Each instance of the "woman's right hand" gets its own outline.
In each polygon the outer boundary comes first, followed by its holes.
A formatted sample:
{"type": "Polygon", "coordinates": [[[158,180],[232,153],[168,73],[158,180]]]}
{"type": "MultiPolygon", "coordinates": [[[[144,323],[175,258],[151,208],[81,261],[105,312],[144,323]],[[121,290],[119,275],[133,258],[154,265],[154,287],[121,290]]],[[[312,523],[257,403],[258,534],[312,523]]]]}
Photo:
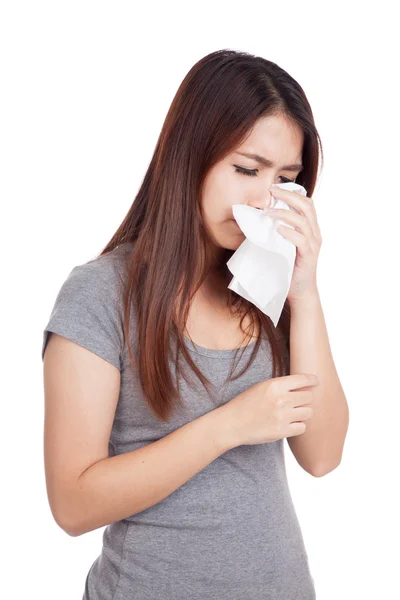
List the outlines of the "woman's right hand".
{"type": "Polygon", "coordinates": [[[260,444],[302,434],[306,431],[306,421],[312,418],[313,388],[319,384],[318,376],[311,374],[299,373],[270,379],[257,383],[235,397],[219,408],[225,412],[224,421],[232,436],[232,446],[260,444]]]}

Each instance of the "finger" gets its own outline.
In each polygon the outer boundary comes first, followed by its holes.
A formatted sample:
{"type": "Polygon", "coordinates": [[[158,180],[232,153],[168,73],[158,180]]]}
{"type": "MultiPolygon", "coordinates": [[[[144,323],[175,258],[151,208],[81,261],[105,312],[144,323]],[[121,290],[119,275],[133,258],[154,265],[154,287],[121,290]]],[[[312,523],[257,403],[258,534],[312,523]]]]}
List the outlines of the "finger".
{"type": "Polygon", "coordinates": [[[319,380],[317,374],[307,373],[301,373],[297,374],[293,374],[285,377],[290,378],[289,383],[294,383],[290,389],[298,389],[313,386],[319,385],[319,380]]]}
{"type": "Polygon", "coordinates": [[[288,398],[290,403],[293,408],[297,407],[306,406],[310,406],[314,403],[314,398],[312,392],[308,391],[302,391],[294,390],[294,393],[289,391],[288,398]]]}

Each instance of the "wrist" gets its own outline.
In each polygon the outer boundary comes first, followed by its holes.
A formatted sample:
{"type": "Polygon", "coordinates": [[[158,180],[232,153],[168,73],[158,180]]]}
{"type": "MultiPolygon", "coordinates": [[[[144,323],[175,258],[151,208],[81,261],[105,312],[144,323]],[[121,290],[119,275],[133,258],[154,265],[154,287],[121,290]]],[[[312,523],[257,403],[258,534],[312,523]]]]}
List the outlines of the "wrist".
{"type": "Polygon", "coordinates": [[[300,296],[293,300],[289,301],[290,308],[292,313],[298,309],[302,311],[308,308],[312,308],[316,306],[320,303],[320,297],[318,289],[311,289],[304,293],[300,296]]]}
{"type": "Polygon", "coordinates": [[[237,433],[231,413],[231,408],[228,403],[213,410],[209,413],[213,421],[213,432],[215,441],[222,453],[234,448],[240,444],[237,438],[237,433]]]}

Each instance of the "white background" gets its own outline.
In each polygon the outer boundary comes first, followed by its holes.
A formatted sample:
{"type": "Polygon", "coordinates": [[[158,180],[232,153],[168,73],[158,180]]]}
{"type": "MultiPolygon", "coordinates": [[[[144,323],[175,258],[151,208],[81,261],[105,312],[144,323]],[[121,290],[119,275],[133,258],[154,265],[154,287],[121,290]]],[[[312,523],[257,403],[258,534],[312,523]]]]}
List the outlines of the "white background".
{"type": "Polygon", "coordinates": [[[42,333],[60,286],[72,268],[98,255],[124,217],[141,183],[171,101],[188,70],[207,53],[224,48],[250,52],[278,63],[301,84],[310,102],[323,144],[325,163],[314,197],[323,242],[318,265],[318,283],[335,363],[350,409],[350,424],[341,465],[325,477],[315,479],[302,470],[285,444],[289,483],[305,541],[319,600],[391,599],[400,598],[399,563],[399,409],[399,257],[399,45],[394,2],[259,2],[163,3],[60,1],[13,2],[2,2],[0,18],[1,84],[0,110],[1,228],[3,286],[2,367],[3,444],[2,543],[6,563],[1,585],[9,588],[6,599],[39,597],[43,600],[81,599],[88,570],[100,552],[103,528],[79,537],[69,537],[53,520],[46,494],[43,459],[44,404],[41,355],[42,333]]]}

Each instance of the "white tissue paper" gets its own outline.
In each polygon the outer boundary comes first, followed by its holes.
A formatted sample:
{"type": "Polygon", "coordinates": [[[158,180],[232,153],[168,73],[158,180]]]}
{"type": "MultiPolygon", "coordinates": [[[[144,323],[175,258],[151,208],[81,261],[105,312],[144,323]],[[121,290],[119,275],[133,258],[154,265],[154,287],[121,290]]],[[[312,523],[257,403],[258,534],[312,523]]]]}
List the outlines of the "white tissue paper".
{"type": "MultiPolygon", "coordinates": [[[[234,276],[227,287],[251,302],[265,314],[269,316],[276,327],[282,312],[290,287],[296,255],[296,245],[291,241],[283,237],[276,230],[278,226],[282,224],[293,229],[294,227],[276,217],[271,217],[262,210],[240,204],[232,205],[233,216],[246,238],[226,264],[234,276]]],[[[307,195],[305,188],[299,184],[287,182],[275,186],[302,194],[307,195]]],[[[285,201],[272,197],[270,208],[293,210],[285,201]]]]}

